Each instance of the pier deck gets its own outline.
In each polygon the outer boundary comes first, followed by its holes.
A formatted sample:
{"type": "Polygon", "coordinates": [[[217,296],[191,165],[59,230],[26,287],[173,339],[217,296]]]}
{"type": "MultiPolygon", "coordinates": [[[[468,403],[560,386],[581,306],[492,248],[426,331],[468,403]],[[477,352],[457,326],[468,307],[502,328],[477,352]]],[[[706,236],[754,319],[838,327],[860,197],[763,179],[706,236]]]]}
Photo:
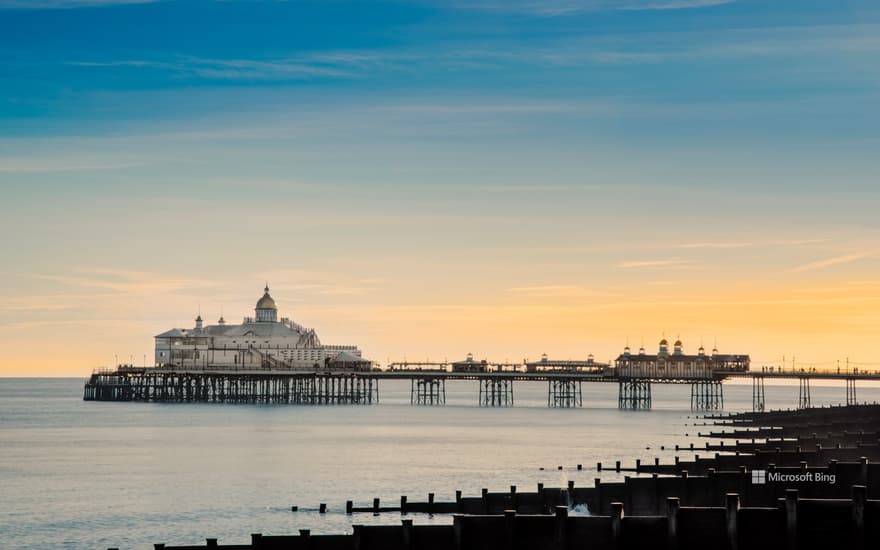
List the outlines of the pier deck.
{"type": "Polygon", "coordinates": [[[271,368],[249,369],[229,369],[156,367],[140,368],[122,366],[114,370],[97,370],[84,385],[84,401],[206,402],[300,404],[373,404],[379,401],[379,383],[383,380],[409,380],[413,383],[412,403],[422,405],[445,405],[445,385],[448,380],[479,381],[478,406],[513,406],[514,382],[547,382],[548,407],[582,407],[582,383],[617,383],[619,387],[619,406],[623,409],[651,409],[651,384],[689,384],[691,388],[691,409],[696,410],[715,410],[723,408],[723,381],[732,378],[751,378],[753,385],[753,410],[764,411],[764,379],[799,379],[799,408],[810,408],[810,380],[846,380],[846,404],[856,404],[855,381],[880,381],[880,373],[789,372],[688,370],[671,373],[655,370],[601,368],[573,372],[543,371],[454,372],[435,370],[339,370],[317,369],[302,370],[271,368]]]}

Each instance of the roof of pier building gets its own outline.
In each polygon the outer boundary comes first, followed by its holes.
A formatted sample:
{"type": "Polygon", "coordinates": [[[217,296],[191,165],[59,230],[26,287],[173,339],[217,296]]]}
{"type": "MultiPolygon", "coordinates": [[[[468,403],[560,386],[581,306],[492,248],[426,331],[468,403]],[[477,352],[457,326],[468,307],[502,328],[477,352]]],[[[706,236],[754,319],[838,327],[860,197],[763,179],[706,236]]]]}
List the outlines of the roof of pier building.
{"type": "Polygon", "coordinates": [[[714,347],[710,356],[705,353],[705,349],[701,344],[697,354],[685,354],[683,350],[683,344],[680,338],[674,342],[673,354],[668,352],[668,342],[664,337],[659,344],[658,354],[645,354],[644,348],[640,348],[639,353],[635,355],[631,354],[629,346],[625,347],[623,352],[617,357],[617,362],[630,363],[665,362],[675,363],[679,362],[690,363],[710,363],[717,364],[732,363],[747,364],[751,361],[749,355],[743,354],[720,354],[714,347]]]}
{"type": "Polygon", "coordinates": [[[228,323],[221,317],[217,324],[202,326],[200,314],[196,320],[196,325],[193,329],[179,328],[171,329],[155,336],[155,338],[189,338],[199,336],[230,338],[244,338],[251,337],[267,339],[276,338],[295,338],[300,342],[321,345],[314,330],[303,327],[287,318],[276,319],[277,305],[269,293],[268,283],[264,289],[264,294],[258,301],[256,305],[257,318],[245,317],[242,323],[237,325],[228,323]],[[259,315],[264,312],[272,315],[259,315]]]}
{"type": "Polygon", "coordinates": [[[369,363],[370,361],[361,357],[355,355],[346,351],[342,351],[335,356],[332,360],[333,363],[369,363]]]}
{"type": "Polygon", "coordinates": [[[269,293],[269,288],[267,283],[264,289],[264,295],[260,298],[256,304],[255,309],[270,309],[277,310],[277,306],[276,303],[269,293]]]}

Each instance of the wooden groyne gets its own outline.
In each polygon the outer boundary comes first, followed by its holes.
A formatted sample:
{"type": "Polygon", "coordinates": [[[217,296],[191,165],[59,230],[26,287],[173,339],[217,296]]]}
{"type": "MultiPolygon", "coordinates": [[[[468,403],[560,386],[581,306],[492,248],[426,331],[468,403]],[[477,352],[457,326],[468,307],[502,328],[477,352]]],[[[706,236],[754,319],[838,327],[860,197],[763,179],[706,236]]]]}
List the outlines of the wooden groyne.
{"type": "MultiPolygon", "coordinates": [[[[436,501],[432,492],[427,501],[415,501],[401,495],[399,505],[382,504],[377,497],[370,505],[360,505],[351,500],[345,503],[345,512],[351,514],[365,513],[498,514],[510,509],[522,514],[549,514],[558,506],[583,507],[594,514],[609,514],[613,502],[623,502],[632,515],[650,515],[660,513],[668,497],[679,497],[681,505],[694,507],[721,506],[727,493],[738,493],[743,505],[758,507],[775,505],[779,498],[784,497],[786,489],[796,488],[802,497],[820,499],[849,499],[853,485],[865,486],[869,498],[880,499],[880,463],[835,461],[825,467],[774,467],[768,470],[790,479],[802,479],[784,484],[773,483],[755,484],[752,471],[741,466],[731,470],[724,470],[722,465],[716,464],[703,475],[693,475],[687,471],[667,476],[656,474],[625,476],[623,482],[603,482],[597,477],[591,486],[577,486],[573,480],[565,487],[547,487],[539,483],[535,491],[526,491],[516,486],[501,492],[482,489],[479,496],[464,496],[457,490],[454,500],[436,501]]],[[[646,466],[642,470],[651,470],[654,466],[646,466]]]]}
{"type": "Polygon", "coordinates": [[[871,549],[880,547],[880,500],[867,499],[864,487],[855,485],[848,499],[803,499],[797,489],[791,489],[771,507],[744,507],[737,493],[724,494],[722,506],[692,507],[683,505],[678,497],[667,497],[661,513],[654,515],[629,515],[624,502],[614,502],[608,515],[572,516],[567,506],[557,506],[552,515],[520,514],[512,510],[490,515],[454,515],[452,525],[414,525],[413,519],[403,519],[399,525],[371,526],[354,524],[352,533],[343,535],[312,535],[308,529],[286,536],[253,534],[249,545],[220,545],[218,539],[208,538],[204,545],[172,546],[156,543],[155,550],[192,550],[209,548],[269,550],[283,549],[334,550],[555,550],[581,548],[600,550],[633,550],[649,548],[659,550],[751,549],[758,550],[815,550],[832,548],[871,549]]]}

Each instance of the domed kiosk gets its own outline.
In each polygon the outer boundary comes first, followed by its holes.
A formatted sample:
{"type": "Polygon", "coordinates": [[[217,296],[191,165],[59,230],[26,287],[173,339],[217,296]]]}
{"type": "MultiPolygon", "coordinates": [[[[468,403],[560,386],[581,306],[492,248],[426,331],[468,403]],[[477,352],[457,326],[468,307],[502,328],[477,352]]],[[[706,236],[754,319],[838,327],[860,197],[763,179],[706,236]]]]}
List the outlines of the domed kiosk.
{"type": "Polygon", "coordinates": [[[256,322],[277,322],[277,307],[275,302],[269,293],[268,282],[264,289],[264,294],[258,301],[255,308],[255,318],[256,322]]]}

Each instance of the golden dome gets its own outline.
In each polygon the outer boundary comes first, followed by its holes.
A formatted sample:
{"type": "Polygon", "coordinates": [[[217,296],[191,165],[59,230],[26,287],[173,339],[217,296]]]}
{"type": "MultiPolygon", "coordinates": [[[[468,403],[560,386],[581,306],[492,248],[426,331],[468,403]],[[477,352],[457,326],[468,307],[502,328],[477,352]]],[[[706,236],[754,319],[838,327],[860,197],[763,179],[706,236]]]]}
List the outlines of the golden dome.
{"type": "Polygon", "coordinates": [[[264,294],[259,300],[256,305],[256,309],[277,309],[276,304],[274,300],[269,294],[269,289],[267,284],[264,290],[264,294]]]}
{"type": "Polygon", "coordinates": [[[660,341],[659,345],[663,346],[667,346],[668,344],[668,342],[665,338],[660,341]]]}

